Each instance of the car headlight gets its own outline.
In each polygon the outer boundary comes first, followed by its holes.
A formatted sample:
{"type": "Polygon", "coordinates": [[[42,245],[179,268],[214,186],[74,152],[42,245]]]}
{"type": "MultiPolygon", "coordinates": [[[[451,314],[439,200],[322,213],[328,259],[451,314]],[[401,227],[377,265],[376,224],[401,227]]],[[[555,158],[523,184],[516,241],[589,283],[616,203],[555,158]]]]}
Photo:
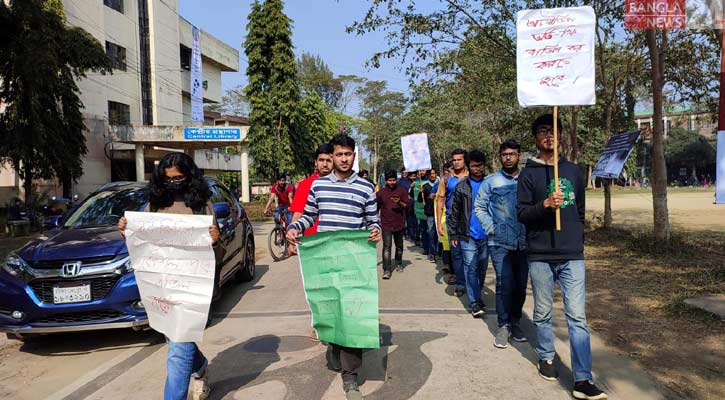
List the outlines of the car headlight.
{"type": "Polygon", "coordinates": [[[5,260],[2,265],[2,267],[6,272],[15,277],[21,276],[26,270],[27,264],[23,259],[14,254],[10,254],[5,260]]]}
{"type": "Polygon", "coordinates": [[[131,264],[131,259],[129,256],[128,259],[124,262],[123,266],[124,270],[126,273],[133,272],[134,270],[131,264]]]}

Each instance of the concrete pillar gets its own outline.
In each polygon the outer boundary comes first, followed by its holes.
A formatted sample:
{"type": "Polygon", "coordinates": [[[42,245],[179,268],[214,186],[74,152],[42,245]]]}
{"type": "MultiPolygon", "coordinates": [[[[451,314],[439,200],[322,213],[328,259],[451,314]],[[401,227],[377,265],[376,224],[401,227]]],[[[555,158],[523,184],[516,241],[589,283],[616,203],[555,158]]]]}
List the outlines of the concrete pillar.
{"type": "Polygon", "coordinates": [[[247,144],[243,144],[240,146],[241,150],[240,155],[241,163],[240,169],[241,175],[241,192],[242,202],[247,203],[250,201],[250,192],[249,171],[248,156],[249,148],[247,144]]]}
{"type": "Polygon", "coordinates": [[[137,143],[135,146],[135,155],[136,177],[136,182],[145,182],[144,165],[144,145],[137,143]]]}

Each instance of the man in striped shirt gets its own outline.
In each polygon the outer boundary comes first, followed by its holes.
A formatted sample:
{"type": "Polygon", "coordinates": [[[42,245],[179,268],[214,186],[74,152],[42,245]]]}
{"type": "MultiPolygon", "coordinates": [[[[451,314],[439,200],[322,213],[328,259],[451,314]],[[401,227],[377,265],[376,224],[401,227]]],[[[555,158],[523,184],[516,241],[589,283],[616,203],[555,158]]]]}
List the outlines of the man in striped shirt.
{"type": "MultiPolygon", "coordinates": [[[[299,233],[311,227],[318,217],[318,232],[363,229],[370,230],[369,240],[375,242],[381,241],[381,230],[379,222],[376,197],[373,185],[368,181],[358,176],[352,169],[355,156],[355,142],[349,135],[339,134],[332,139],[333,153],[333,172],[327,176],[319,178],[312,183],[303,215],[288,228],[287,239],[293,245],[297,246],[299,233]]],[[[357,384],[357,377],[362,364],[362,349],[345,347],[332,344],[333,367],[338,356],[343,382],[343,388],[348,400],[363,399],[357,384]]]]}

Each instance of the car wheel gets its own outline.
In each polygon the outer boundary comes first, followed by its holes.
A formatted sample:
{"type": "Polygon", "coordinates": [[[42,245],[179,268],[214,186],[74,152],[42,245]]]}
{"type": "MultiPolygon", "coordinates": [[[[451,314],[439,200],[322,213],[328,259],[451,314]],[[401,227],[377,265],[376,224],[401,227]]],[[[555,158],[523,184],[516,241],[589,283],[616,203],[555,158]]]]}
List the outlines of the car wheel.
{"type": "Polygon", "coordinates": [[[246,247],[245,258],[242,266],[236,273],[235,279],[239,282],[248,282],[254,279],[254,276],[256,271],[255,250],[255,246],[251,236],[246,239],[246,247]]]}

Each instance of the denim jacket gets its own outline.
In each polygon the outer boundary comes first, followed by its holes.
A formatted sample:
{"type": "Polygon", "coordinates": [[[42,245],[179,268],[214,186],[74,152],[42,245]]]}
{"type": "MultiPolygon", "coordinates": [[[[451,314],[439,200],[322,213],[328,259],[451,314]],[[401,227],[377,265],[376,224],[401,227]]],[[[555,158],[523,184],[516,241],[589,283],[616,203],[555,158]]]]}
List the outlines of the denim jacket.
{"type": "Polygon", "coordinates": [[[480,189],[474,206],[476,215],[487,234],[489,246],[499,246],[509,250],[526,249],[526,237],[524,225],[518,222],[516,209],[517,201],[517,194],[518,176],[507,175],[503,170],[499,171],[486,177],[480,189]]]}

